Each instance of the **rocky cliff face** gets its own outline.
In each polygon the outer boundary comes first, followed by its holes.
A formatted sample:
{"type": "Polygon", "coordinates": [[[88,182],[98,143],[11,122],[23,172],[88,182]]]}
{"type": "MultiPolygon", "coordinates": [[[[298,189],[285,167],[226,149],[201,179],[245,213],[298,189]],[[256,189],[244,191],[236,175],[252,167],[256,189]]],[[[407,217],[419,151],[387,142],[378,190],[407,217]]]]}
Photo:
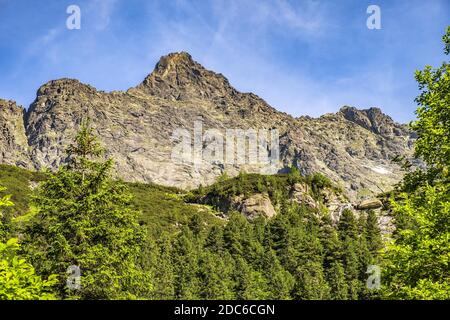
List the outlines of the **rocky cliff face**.
{"type": "Polygon", "coordinates": [[[32,168],[32,162],[30,156],[29,158],[27,139],[25,132],[23,117],[24,117],[24,109],[16,105],[16,103],[12,101],[8,101],[0,99],[0,163],[9,164],[27,168],[32,168]]]}
{"type": "MultiPolygon", "coordinates": [[[[154,70],[141,84],[124,92],[103,92],[72,79],[62,79],[49,82],[39,88],[36,99],[28,110],[23,122],[23,110],[10,102],[0,102],[1,147],[1,161],[26,166],[55,168],[64,161],[64,150],[73,137],[82,119],[90,116],[93,125],[108,151],[108,155],[114,157],[117,174],[126,180],[133,181],[151,182],[184,188],[189,188],[212,183],[223,171],[232,176],[243,170],[250,172],[263,172],[264,167],[259,164],[241,164],[202,160],[194,166],[189,162],[173,162],[171,156],[175,142],[172,134],[178,129],[186,129],[188,133],[194,133],[194,122],[201,121],[204,133],[207,129],[214,129],[224,133],[226,129],[277,129],[279,133],[280,151],[280,160],[275,169],[281,171],[292,165],[297,166],[305,174],[317,171],[324,173],[348,190],[350,197],[356,198],[386,190],[401,177],[400,170],[391,163],[390,158],[398,154],[411,154],[414,135],[404,126],[396,123],[378,109],[360,110],[346,106],[335,114],[328,114],[316,119],[308,117],[295,118],[276,110],[254,94],[237,92],[224,76],[205,69],[184,52],[170,54],[161,58],[154,70]]],[[[207,141],[202,141],[203,150],[208,148],[207,141]]]]}

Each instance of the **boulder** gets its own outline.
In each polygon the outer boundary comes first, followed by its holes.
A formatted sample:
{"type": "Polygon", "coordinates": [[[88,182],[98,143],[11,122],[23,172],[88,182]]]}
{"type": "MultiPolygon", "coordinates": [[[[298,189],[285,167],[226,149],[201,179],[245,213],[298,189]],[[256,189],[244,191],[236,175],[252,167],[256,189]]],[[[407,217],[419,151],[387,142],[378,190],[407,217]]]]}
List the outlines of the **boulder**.
{"type": "Polygon", "coordinates": [[[375,198],[373,199],[369,199],[361,201],[356,207],[357,210],[362,210],[377,209],[383,207],[383,204],[379,199],[375,198]]]}
{"type": "Polygon", "coordinates": [[[244,200],[241,207],[241,211],[248,219],[253,219],[259,216],[263,216],[267,218],[271,218],[275,216],[276,212],[267,194],[255,194],[250,197],[244,200]]]}

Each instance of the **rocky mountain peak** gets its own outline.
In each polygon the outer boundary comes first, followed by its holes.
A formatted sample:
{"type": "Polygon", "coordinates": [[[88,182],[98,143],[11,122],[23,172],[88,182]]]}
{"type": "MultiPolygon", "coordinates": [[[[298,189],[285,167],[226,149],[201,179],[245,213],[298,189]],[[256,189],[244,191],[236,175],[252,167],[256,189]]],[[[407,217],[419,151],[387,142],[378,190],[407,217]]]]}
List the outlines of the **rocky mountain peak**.
{"type": "Polygon", "coordinates": [[[390,117],[382,112],[380,108],[374,107],[367,109],[363,109],[361,110],[354,107],[348,106],[343,106],[339,112],[346,120],[353,122],[370,131],[377,134],[390,136],[394,135],[396,136],[408,134],[409,131],[406,126],[397,123],[390,117]]]}
{"type": "Polygon", "coordinates": [[[2,99],[0,97],[0,115],[4,115],[7,112],[19,112],[24,109],[17,105],[15,101],[2,99]]]}
{"type": "Polygon", "coordinates": [[[94,95],[100,93],[95,88],[89,85],[81,83],[79,80],[67,78],[62,78],[60,79],[48,81],[37,90],[36,99],[30,106],[27,112],[27,116],[34,112],[40,113],[49,111],[56,105],[56,101],[63,102],[58,104],[62,107],[69,104],[74,100],[78,100],[82,97],[89,95],[94,95]]]}
{"type": "Polygon", "coordinates": [[[64,95],[77,94],[81,92],[86,92],[93,93],[97,91],[95,88],[89,85],[81,83],[79,80],[75,79],[65,78],[60,78],[62,79],[52,80],[46,83],[39,88],[37,92],[37,97],[47,95],[45,96],[52,95],[64,95]]]}
{"type": "Polygon", "coordinates": [[[217,97],[234,95],[237,91],[231,87],[228,80],[222,75],[206,69],[200,64],[192,59],[191,55],[186,52],[181,52],[177,53],[171,53],[161,57],[154,70],[136,89],[143,91],[148,94],[172,100],[176,100],[213,99],[217,97]]]}
{"type": "Polygon", "coordinates": [[[181,52],[169,53],[168,55],[162,56],[156,65],[154,72],[155,72],[161,75],[165,73],[169,72],[174,69],[180,70],[184,68],[185,69],[194,69],[199,66],[192,58],[192,56],[188,53],[183,51],[181,52]]]}

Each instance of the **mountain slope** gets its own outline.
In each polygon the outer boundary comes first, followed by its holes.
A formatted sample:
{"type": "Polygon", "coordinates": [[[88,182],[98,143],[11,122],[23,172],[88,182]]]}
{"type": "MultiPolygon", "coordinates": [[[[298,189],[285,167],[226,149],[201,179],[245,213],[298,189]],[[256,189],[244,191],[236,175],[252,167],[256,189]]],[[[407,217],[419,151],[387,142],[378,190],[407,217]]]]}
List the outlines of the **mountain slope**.
{"type": "Polygon", "coordinates": [[[0,163],[22,166],[27,168],[31,167],[31,160],[29,156],[28,149],[27,138],[25,134],[24,121],[23,123],[24,112],[23,108],[17,106],[15,102],[0,99],[0,163]]]}
{"type": "MultiPolygon", "coordinates": [[[[398,154],[411,155],[414,135],[404,126],[396,123],[378,109],[360,110],[344,106],[337,114],[328,114],[316,119],[308,117],[295,118],[273,108],[253,93],[242,93],[233,88],[224,76],[205,69],[184,52],[170,54],[161,58],[154,70],[141,84],[124,92],[118,91],[107,93],[81,83],[77,80],[65,79],[50,81],[39,88],[36,99],[26,113],[24,122],[19,122],[22,109],[14,111],[15,117],[8,117],[9,108],[3,101],[0,107],[0,124],[7,127],[0,135],[4,141],[2,162],[37,168],[46,167],[55,168],[64,161],[64,152],[83,118],[90,117],[92,124],[109,153],[115,160],[117,174],[127,181],[152,182],[164,185],[185,188],[211,184],[225,170],[231,177],[242,171],[264,173],[265,166],[258,164],[232,164],[203,160],[195,165],[189,162],[173,162],[171,156],[176,142],[172,136],[176,130],[185,129],[193,138],[194,122],[201,121],[203,132],[209,129],[217,129],[224,135],[227,129],[277,129],[279,134],[280,160],[275,169],[280,172],[294,164],[303,173],[322,172],[347,190],[352,199],[389,189],[401,176],[399,169],[389,159],[398,154]]],[[[207,147],[207,142],[202,141],[203,152],[207,147]]]]}

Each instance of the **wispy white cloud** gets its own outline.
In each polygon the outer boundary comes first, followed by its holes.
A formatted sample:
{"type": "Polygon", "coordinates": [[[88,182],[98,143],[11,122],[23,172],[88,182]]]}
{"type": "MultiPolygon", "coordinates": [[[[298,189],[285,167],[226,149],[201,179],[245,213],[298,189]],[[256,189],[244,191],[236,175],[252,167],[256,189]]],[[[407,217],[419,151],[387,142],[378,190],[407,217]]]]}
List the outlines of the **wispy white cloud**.
{"type": "Polygon", "coordinates": [[[286,0],[274,1],[275,10],[270,10],[272,17],[281,24],[290,26],[292,28],[303,31],[316,32],[320,32],[326,23],[326,17],[318,1],[308,1],[297,3],[297,6],[292,5],[286,0]]]}
{"type": "Polygon", "coordinates": [[[93,13],[95,22],[96,20],[95,26],[98,31],[103,31],[108,28],[111,20],[111,17],[118,2],[117,0],[90,0],[88,8],[89,12],[93,13]]]}

